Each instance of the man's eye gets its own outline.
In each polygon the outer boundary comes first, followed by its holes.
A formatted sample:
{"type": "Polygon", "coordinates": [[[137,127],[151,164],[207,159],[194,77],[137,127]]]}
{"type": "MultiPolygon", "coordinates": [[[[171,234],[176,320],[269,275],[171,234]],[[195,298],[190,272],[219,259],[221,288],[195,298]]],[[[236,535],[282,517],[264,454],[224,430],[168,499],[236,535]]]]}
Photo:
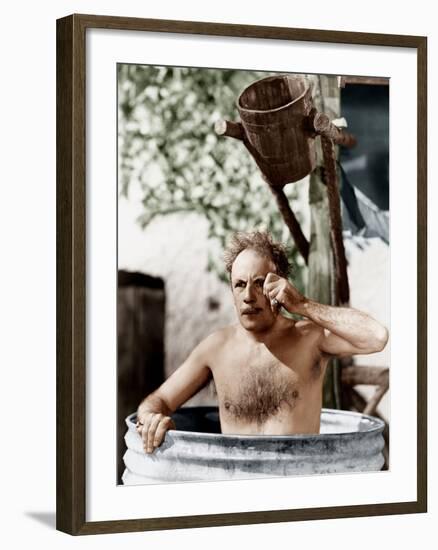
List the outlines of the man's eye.
{"type": "Polygon", "coordinates": [[[262,280],[257,280],[256,282],[257,286],[261,287],[261,289],[264,285],[264,280],[260,279],[262,280]]]}
{"type": "Polygon", "coordinates": [[[244,287],[245,283],[242,281],[240,281],[236,283],[235,286],[236,288],[240,287],[244,287]]]}

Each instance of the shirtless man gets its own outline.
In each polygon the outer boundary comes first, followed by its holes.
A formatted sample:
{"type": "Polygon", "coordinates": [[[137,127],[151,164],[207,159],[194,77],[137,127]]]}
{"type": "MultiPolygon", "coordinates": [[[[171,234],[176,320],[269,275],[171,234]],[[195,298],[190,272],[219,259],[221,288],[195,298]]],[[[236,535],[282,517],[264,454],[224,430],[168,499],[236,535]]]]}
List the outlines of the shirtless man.
{"type": "Polygon", "coordinates": [[[282,246],[273,242],[267,233],[236,234],[225,254],[225,263],[230,276],[233,296],[239,322],[212,333],[195,348],[187,359],[158,389],[143,400],[137,410],[137,431],[142,437],[145,452],[150,453],[161,444],[167,430],[175,427],[170,415],[213,378],[217,392],[221,430],[225,434],[264,434],[275,435],[319,433],[324,375],[329,358],[377,352],[385,347],[388,337],[387,329],[364,313],[354,309],[322,305],[303,296],[288,280],[289,267],[287,257],[282,246]],[[282,308],[305,319],[296,321],[281,315],[282,308]]]}

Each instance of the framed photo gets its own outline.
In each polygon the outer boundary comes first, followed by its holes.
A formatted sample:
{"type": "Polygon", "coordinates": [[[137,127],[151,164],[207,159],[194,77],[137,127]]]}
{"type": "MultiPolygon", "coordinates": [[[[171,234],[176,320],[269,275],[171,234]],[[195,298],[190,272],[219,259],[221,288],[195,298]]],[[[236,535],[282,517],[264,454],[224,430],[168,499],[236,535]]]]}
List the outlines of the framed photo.
{"type": "MultiPolygon", "coordinates": [[[[426,37],[82,15],[72,15],[57,21],[57,529],[74,535],[426,512],[427,508],[426,251],[427,202],[426,37]],[[166,428],[151,454],[140,402],[164,383],[170,396],[171,376],[182,364],[193,370],[204,342],[231,324],[252,334],[263,315],[298,328],[317,318],[298,309],[302,302],[363,315],[360,322],[348,317],[346,333],[363,324],[383,336],[374,345],[331,354],[342,359],[319,362],[313,383],[291,382],[274,372],[255,385],[232,365],[241,347],[220,358],[231,337],[215,348],[213,375],[200,381],[151,423],[166,428]],[[230,240],[237,235],[270,237],[294,270],[292,278],[276,264],[265,270],[260,290],[251,291],[254,275],[236,277],[237,252],[230,261],[230,240]],[[256,298],[237,298],[242,286],[256,298]],[[289,307],[290,292],[295,292],[295,307],[289,307]]],[[[333,333],[321,312],[321,335],[333,333]]],[[[294,368],[310,362],[302,348],[294,368]]]]}

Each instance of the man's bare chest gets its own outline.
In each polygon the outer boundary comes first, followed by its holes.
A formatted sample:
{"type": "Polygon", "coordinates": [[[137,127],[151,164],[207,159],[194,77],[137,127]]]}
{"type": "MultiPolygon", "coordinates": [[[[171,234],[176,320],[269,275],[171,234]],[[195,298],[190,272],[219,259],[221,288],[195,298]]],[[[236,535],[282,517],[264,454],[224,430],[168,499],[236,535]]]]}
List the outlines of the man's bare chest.
{"type": "Polygon", "coordinates": [[[283,362],[278,355],[264,349],[235,350],[233,354],[229,354],[224,363],[218,365],[214,374],[221,413],[242,422],[255,422],[261,424],[281,411],[290,412],[303,400],[310,387],[318,383],[320,372],[320,366],[319,361],[315,361],[315,365],[309,364],[310,358],[294,356],[292,352],[282,356],[283,362]]]}

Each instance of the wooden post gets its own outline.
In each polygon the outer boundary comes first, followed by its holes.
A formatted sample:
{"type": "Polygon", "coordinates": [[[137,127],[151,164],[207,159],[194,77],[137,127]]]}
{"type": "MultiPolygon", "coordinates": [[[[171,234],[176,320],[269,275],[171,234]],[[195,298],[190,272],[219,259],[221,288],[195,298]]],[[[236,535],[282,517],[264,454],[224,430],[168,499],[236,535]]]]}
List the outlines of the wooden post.
{"type": "MultiPolygon", "coordinates": [[[[308,268],[308,281],[306,293],[309,298],[323,304],[332,305],[334,277],[333,258],[330,240],[330,219],[328,199],[325,186],[322,182],[318,173],[314,172],[310,175],[309,190],[309,203],[311,215],[311,229],[308,268]]],[[[327,367],[323,390],[323,405],[327,408],[340,408],[341,401],[340,396],[339,373],[338,368],[332,360],[327,367]]]]}
{"type": "MultiPolygon", "coordinates": [[[[321,167],[324,167],[324,158],[320,142],[316,139],[317,164],[320,168],[311,173],[309,187],[309,201],[311,216],[311,229],[309,259],[309,272],[307,294],[310,298],[323,304],[334,305],[338,302],[335,281],[334,259],[331,243],[330,209],[327,188],[321,179],[321,167]]],[[[340,108],[339,101],[339,92],[335,77],[315,77],[314,101],[317,111],[328,112],[331,118],[339,117],[340,108]]],[[[341,408],[342,404],[341,381],[340,376],[341,368],[338,360],[331,360],[326,370],[323,392],[323,406],[329,408],[341,408]]],[[[326,126],[322,125],[318,130],[325,130],[326,126]]]]}
{"type": "Polygon", "coordinates": [[[329,209],[330,223],[330,233],[334,262],[335,280],[334,305],[348,305],[350,296],[346,257],[343,240],[341,210],[339,188],[337,180],[335,150],[333,142],[330,138],[322,136],[321,141],[322,151],[324,163],[324,180],[326,184],[329,209]]]}

